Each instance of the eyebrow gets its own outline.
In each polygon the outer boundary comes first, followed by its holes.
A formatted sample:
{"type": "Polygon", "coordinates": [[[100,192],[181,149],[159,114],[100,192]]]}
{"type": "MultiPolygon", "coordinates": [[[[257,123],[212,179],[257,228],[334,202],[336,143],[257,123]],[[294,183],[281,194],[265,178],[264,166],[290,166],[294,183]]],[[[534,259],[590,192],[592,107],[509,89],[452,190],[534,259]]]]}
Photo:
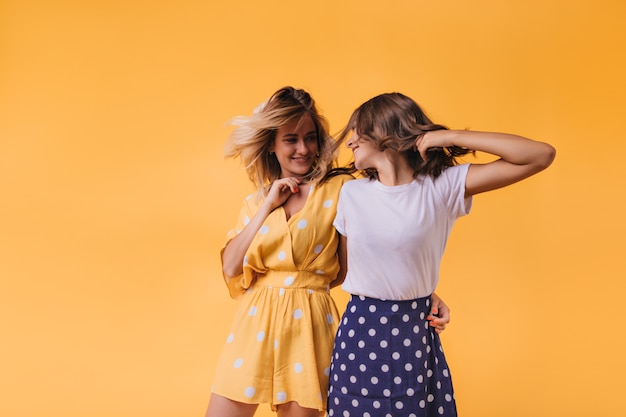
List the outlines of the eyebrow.
{"type": "MultiPolygon", "coordinates": [[[[298,135],[294,133],[287,133],[281,136],[284,138],[298,137],[298,135]]],[[[307,137],[311,135],[316,135],[317,131],[313,130],[308,132],[303,136],[307,137]]]]}

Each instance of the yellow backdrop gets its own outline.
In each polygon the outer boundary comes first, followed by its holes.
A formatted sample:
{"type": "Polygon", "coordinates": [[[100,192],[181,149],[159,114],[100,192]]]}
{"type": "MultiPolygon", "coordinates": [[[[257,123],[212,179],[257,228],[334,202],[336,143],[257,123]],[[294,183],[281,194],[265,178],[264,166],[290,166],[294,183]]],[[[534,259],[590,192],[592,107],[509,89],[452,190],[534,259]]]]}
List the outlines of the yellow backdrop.
{"type": "MultiPolygon", "coordinates": [[[[510,188],[476,197],[472,215],[457,222],[444,261],[439,292],[452,308],[452,322],[443,336],[455,383],[460,414],[465,417],[616,417],[626,415],[623,397],[626,342],[624,331],[625,268],[624,153],[626,3],[621,0],[319,0],[315,2],[227,0],[0,0],[0,415],[10,417],[50,416],[81,417],[203,416],[217,359],[235,307],[221,280],[218,251],[250,186],[239,163],[221,157],[229,117],[246,113],[283,84],[309,89],[337,132],[357,105],[375,94],[396,90],[416,98],[434,119],[451,127],[512,132],[552,143],[558,150],[556,162],[545,172],[510,188]]],[[[345,294],[333,293],[342,307],[345,294]]],[[[266,406],[257,415],[272,415],[266,406]]]]}

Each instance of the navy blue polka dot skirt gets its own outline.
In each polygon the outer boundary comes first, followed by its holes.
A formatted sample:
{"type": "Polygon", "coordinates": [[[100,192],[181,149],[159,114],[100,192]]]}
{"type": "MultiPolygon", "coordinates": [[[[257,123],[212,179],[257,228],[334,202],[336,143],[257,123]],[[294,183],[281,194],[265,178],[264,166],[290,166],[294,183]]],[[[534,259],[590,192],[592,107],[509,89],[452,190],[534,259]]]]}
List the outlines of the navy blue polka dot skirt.
{"type": "Polygon", "coordinates": [[[438,334],[430,327],[426,318],[430,311],[430,296],[406,301],[388,301],[352,295],[340,323],[333,351],[328,402],[328,417],[456,417],[457,413],[451,377],[438,334]]]}

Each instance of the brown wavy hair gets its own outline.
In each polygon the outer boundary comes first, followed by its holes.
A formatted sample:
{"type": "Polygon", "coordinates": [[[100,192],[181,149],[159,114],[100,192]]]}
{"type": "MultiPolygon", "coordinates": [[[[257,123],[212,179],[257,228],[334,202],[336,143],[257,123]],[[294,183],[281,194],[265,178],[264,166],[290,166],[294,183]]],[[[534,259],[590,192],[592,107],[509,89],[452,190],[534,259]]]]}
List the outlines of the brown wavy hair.
{"type": "MultiPolygon", "coordinates": [[[[356,132],[361,139],[368,140],[381,150],[389,149],[406,154],[410,165],[413,169],[415,178],[421,175],[426,175],[436,178],[447,168],[459,163],[458,157],[475,152],[472,150],[456,146],[440,148],[432,148],[427,151],[428,156],[425,161],[415,147],[416,140],[429,131],[447,129],[446,126],[433,123],[417,103],[412,99],[400,93],[394,92],[379,95],[365,102],[354,111],[347,125],[338,136],[340,142],[344,141],[351,132],[356,132]]],[[[374,168],[364,170],[363,175],[372,179],[378,179],[378,174],[374,168]]]]}

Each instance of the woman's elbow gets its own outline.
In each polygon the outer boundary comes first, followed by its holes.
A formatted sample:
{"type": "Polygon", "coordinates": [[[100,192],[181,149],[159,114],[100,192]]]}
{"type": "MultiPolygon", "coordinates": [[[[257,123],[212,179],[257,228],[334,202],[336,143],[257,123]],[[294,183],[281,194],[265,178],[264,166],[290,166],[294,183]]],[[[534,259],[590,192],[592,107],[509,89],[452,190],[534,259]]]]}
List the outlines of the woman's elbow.
{"type": "Polygon", "coordinates": [[[234,265],[232,265],[222,264],[222,269],[224,276],[229,277],[235,277],[240,275],[243,271],[243,269],[241,265],[238,267],[234,265]]]}
{"type": "Polygon", "coordinates": [[[537,169],[537,172],[541,171],[547,168],[551,165],[555,158],[556,154],[556,149],[551,145],[547,143],[541,143],[542,148],[535,161],[535,165],[537,169]]]}

